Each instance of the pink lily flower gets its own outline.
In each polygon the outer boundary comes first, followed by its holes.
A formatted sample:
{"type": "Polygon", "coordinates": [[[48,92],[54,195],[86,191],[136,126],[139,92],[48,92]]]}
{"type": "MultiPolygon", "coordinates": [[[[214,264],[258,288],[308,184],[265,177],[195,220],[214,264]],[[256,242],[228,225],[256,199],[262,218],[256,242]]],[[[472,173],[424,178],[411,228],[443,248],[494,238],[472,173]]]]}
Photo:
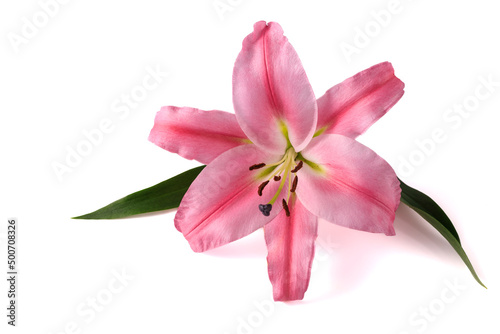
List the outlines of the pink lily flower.
{"type": "Polygon", "coordinates": [[[370,149],[354,140],[390,109],[403,95],[404,84],[395,76],[391,63],[384,62],[367,69],[331,88],[321,98],[316,99],[300,60],[278,24],[262,22],[255,23],[253,32],[244,39],[242,50],[236,60],[233,75],[233,101],[235,114],[216,110],[206,111],[185,107],[163,107],[157,114],[149,140],[166,150],[208,165],[192,184],[183,198],[174,220],[176,228],[184,235],[194,252],[202,252],[239,239],[263,227],[268,251],[268,270],[275,301],[301,300],[308,287],[319,218],[349,228],[376,233],[395,234],[393,223],[400,198],[400,185],[395,173],[388,163],[370,149]]]}

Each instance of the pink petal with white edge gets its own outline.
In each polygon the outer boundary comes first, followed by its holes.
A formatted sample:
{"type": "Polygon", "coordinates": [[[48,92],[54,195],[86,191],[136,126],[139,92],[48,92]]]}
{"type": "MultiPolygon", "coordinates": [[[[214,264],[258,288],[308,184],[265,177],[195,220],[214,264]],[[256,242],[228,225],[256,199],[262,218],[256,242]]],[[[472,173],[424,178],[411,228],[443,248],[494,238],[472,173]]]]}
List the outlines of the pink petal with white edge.
{"type": "MultiPolygon", "coordinates": [[[[270,182],[265,188],[262,196],[258,196],[258,187],[264,180],[258,176],[266,168],[249,171],[249,167],[258,163],[267,163],[279,160],[279,156],[273,155],[262,151],[252,144],[237,147],[225,152],[210,163],[199,175],[192,184],[184,196],[174,219],[176,228],[183,233],[194,252],[202,252],[228,243],[243,237],[262,227],[276,216],[282,210],[281,206],[275,205],[271,211],[270,216],[266,217],[259,210],[258,205],[267,203],[275,193],[279,186],[279,182],[270,182]]],[[[280,204],[284,195],[280,194],[278,200],[280,204]]]]}
{"type": "Polygon", "coordinates": [[[316,137],[312,140],[310,145],[301,152],[304,158],[319,165],[319,168],[312,168],[309,164],[305,164],[298,174],[297,196],[305,207],[312,213],[319,217],[339,225],[350,228],[370,232],[381,232],[391,236],[395,234],[393,224],[396,210],[400,201],[400,184],[394,171],[388,163],[369,148],[350,138],[340,135],[333,134],[316,137]]]}
{"type": "Polygon", "coordinates": [[[290,142],[297,152],[304,148],[313,136],[316,127],[317,117],[317,108],[315,96],[306,75],[299,58],[294,49],[283,34],[283,30],[277,23],[260,21],[254,25],[254,31],[244,39],[242,50],[237,58],[234,68],[233,77],[233,102],[237,119],[241,127],[251,141],[260,147],[274,153],[283,153],[288,145],[281,129],[280,122],[286,125],[290,142]]]}
{"type": "Polygon", "coordinates": [[[160,147],[170,152],[178,154],[187,159],[194,159],[204,164],[207,164],[224,152],[230,149],[250,142],[237,123],[235,115],[226,112],[215,110],[206,111],[187,107],[178,107],[168,106],[162,108],[157,114],[155,118],[155,122],[149,136],[149,140],[160,147]]]}
{"type": "Polygon", "coordinates": [[[290,216],[287,217],[284,210],[274,219],[264,227],[265,237],[268,250],[268,273],[273,286],[273,296],[275,301],[281,301],[302,300],[308,287],[314,253],[318,227],[317,221],[317,217],[306,210],[298,199],[294,203],[290,203],[289,207],[291,212],[290,216]]]}
{"type": "Polygon", "coordinates": [[[384,62],[373,66],[359,73],[337,85],[331,88],[317,101],[318,107],[318,117],[317,130],[324,128],[324,133],[333,133],[355,138],[364,132],[376,121],[381,117],[401,98],[404,93],[404,83],[395,76],[393,66],[388,62],[384,62]]]}

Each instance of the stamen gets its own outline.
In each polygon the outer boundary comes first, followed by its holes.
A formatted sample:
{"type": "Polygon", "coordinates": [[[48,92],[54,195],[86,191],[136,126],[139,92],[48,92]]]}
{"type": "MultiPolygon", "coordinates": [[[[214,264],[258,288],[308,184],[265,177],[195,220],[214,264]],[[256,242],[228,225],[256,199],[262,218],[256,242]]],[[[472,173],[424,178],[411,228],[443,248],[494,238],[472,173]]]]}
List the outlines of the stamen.
{"type": "Polygon", "coordinates": [[[249,170],[253,170],[262,168],[263,167],[267,165],[264,163],[258,163],[260,164],[255,164],[249,167],[249,170]]]}
{"type": "Polygon", "coordinates": [[[286,201],[284,200],[286,199],[282,199],[283,210],[284,209],[286,213],[287,218],[288,217],[290,217],[290,213],[289,208],[286,201]]]}
{"type": "Polygon", "coordinates": [[[291,173],[295,173],[299,171],[303,166],[303,162],[301,159],[297,165],[296,165],[294,169],[291,170],[291,173]]]}
{"type": "Polygon", "coordinates": [[[288,202],[291,194],[296,189],[298,180],[297,175],[294,175],[292,186],[292,173],[295,173],[302,168],[304,162],[300,159],[296,165],[296,160],[297,154],[291,146],[277,163],[269,164],[257,164],[250,167],[250,170],[266,166],[268,172],[267,177],[258,187],[258,195],[262,196],[264,189],[271,180],[280,181],[277,191],[267,204],[259,204],[259,209],[264,216],[269,216],[272,209],[272,205],[274,205],[282,191],[286,183],[288,183],[288,187],[287,195],[282,197],[282,204],[286,214],[289,218],[290,214],[290,210],[288,206],[288,202]],[[275,169],[274,166],[278,166],[275,169]]]}
{"type": "Polygon", "coordinates": [[[262,196],[262,192],[265,187],[269,182],[270,181],[267,181],[263,182],[263,183],[259,185],[258,190],[258,195],[261,196],[262,196]]]}
{"type": "Polygon", "coordinates": [[[269,216],[272,209],[272,205],[270,204],[259,204],[259,209],[262,213],[265,216],[269,216]]]}
{"type": "Polygon", "coordinates": [[[295,191],[297,187],[298,179],[297,175],[296,175],[293,180],[292,189],[291,187],[290,192],[293,192],[291,193],[295,192],[295,191]]]}

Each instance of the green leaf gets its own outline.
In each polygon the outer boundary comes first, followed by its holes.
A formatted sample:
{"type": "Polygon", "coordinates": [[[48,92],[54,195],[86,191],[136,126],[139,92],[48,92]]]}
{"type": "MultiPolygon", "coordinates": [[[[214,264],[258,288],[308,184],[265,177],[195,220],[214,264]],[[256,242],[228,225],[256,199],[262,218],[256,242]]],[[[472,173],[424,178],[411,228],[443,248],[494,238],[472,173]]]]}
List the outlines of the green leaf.
{"type": "Polygon", "coordinates": [[[419,191],[406,185],[403,181],[399,180],[401,184],[401,202],[407,205],[427,221],[446,239],[459,255],[469,269],[473,276],[479,284],[486,288],[477,275],[469,259],[462,247],[460,241],[458,234],[451,221],[445,213],[433,199],[419,191]]]}
{"type": "Polygon", "coordinates": [[[131,194],[116,201],[102,208],[91,213],[76,217],[72,219],[113,219],[122,218],[134,215],[170,209],[178,207],[184,195],[191,184],[205,166],[200,166],[187,171],[180,174],[167,180],[150,187],[131,194]]]}
{"type": "MultiPolygon", "coordinates": [[[[451,221],[443,210],[439,206],[436,202],[429,197],[423,193],[415,189],[410,187],[400,180],[402,192],[401,195],[401,201],[409,206],[413,208],[418,208],[425,211],[428,215],[432,216],[434,221],[438,221],[442,225],[454,236],[456,240],[460,243],[459,235],[456,230],[451,221]]],[[[426,220],[428,219],[424,217],[426,220]]]]}
{"type": "MultiPolygon", "coordinates": [[[[131,194],[91,213],[73,218],[74,219],[112,219],[123,218],[139,214],[177,208],[188,188],[205,166],[200,166],[187,171],[153,186],[131,194]]],[[[433,226],[450,244],[460,256],[478,283],[486,288],[477,275],[471,263],[461,245],[458,234],[451,221],[445,213],[436,202],[426,195],[419,191],[406,185],[403,181],[399,180],[401,185],[401,202],[407,205],[421,216],[433,226]]]]}

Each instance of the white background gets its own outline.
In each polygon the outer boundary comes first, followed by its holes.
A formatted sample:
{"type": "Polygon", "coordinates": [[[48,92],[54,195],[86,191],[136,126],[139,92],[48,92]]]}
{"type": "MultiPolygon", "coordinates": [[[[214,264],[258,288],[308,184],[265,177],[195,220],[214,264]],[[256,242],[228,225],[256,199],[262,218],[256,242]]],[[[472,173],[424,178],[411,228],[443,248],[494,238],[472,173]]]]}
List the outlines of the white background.
{"type": "Polygon", "coordinates": [[[373,14],[391,8],[390,1],[307,1],[221,0],[231,8],[219,16],[212,0],[182,1],[67,1],[45,22],[39,1],[25,0],[0,4],[1,49],[0,74],[1,215],[1,268],[6,268],[5,223],[10,216],[19,218],[19,291],[18,328],[6,326],[6,279],[0,283],[1,333],[285,333],[498,333],[500,271],[498,267],[499,241],[498,197],[500,79],[498,34],[500,23],[494,1],[402,1],[381,26],[373,14]],[[322,222],[310,285],[303,302],[274,303],[267,274],[266,251],[262,230],[217,250],[195,254],[173,224],[174,212],[114,221],[73,220],[69,217],[90,212],[132,192],[157,183],[197,165],[147,142],[155,114],[163,104],[232,111],[231,92],[232,68],[244,37],[252,31],[253,23],[260,20],[279,22],[299,55],[318,98],[329,87],[374,64],[388,59],[406,85],[404,98],[359,140],[383,156],[406,182],[432,196],[450,216],[471,259],[488,290],[478,285],[451,247],[418,216],[402,206],[396,214],[394,238],[353,231],[322,222]],[[102,119],[111,119],[113,127],[82,161],[59,179],[53,169],[54,162],[64,164],[69,151],[86,140],[83,132],[98,128],[102,119]],[[126,114],[113,112],[123,95],[132,93],[148,74],[147,67],[169,73],[156,88],[126,114]],[[488,97],[482,99],[464,119],[446,110],[474,101],[476,89],[485,94],[480,77],[496,82],[488,97]],[[21,39],[26,21],[42,25],[17,47],[12,43],[13,35],[21,39]],[[428,144],[434,130],[440,128],[446,139],[436,144],[428,144]],[[413,171],[402,174],[401,158],[416,162],[413,171]],[[347,44],[359,47],[356,54],[346,58],[340,47],[347,44]],[[125,271],[129,278],[124,284],[114,280],[115,273],[125,271]],[[370,29],[369,41],[360,42],[359,30],[370,29]],[[416,141],[427,142],[427,155],[420,153],[416,141]],[[99,313],[86,304],[97,297],[99,313]],[[456,117],[452,123],[445,115],[456,117]],[[455,292],[447,286],[458,285],[455,292]]]}

